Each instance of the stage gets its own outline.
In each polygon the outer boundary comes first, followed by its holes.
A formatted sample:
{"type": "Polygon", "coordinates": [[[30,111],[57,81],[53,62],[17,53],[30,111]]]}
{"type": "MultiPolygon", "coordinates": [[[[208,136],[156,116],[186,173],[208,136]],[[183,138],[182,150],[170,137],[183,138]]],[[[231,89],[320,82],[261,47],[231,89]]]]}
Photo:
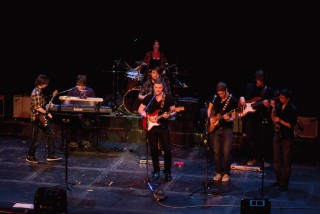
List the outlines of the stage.
{"type": "MultiPolygon", "coordinates": [[[[320,212],[319,199],[320,161],[315,151],[319,151],[319,139],[296,139],[295,144],[292,178],[287,192],[281,192],[278,188],[270,187],[275,178],[272,166],[264,171],[245,168],[232,168],[231,181],[227,183],[212,183],[215,169],[212,152],[207,150],[201,142],[201,132],[194,132],[196,125],[192,122],[171,121],[172,131],[172,138],[173,166],[172,171],[173,181],[165,183],[163,173],[158,181],[151,180],[152,166],[146,164],[150,157],[146,153],[146,147],[144,131],[140,127],[140,118],[130,115],[117,116],[113,113],[106,116],[99,130],[99,141],[90,148],[74,148],[64,149],[59,133],[62,128],[55,124],[58,155],[63,157],[62,161],[55,163],[49,163],[45,161],[46,154],[44,142],[39,149],[36,156],[40,163],[36,164],[26,163],[25,159],[30,142],[31,124],[27,121],[16,120],[10,121],[1,121],[0,151],[1,155],[0,192],[0,211],[11,213],[34,213],[34,203],[39,208],[39,204],[45,207],[57,207],[57,202],[70,213],[78,214],[83,213],[232,213],[258,208],[247,206],[251,202],[258,202],[263,212],[270,209],[272,214],[299,214],[314,214],[320,212]],[[59,197],[60,202],[55,195],[61,196],[65,191],[66,197],[59,197]]],[[[244,165],[243,153],[235,140],[232,154],[234,164],[244,165]]]]}

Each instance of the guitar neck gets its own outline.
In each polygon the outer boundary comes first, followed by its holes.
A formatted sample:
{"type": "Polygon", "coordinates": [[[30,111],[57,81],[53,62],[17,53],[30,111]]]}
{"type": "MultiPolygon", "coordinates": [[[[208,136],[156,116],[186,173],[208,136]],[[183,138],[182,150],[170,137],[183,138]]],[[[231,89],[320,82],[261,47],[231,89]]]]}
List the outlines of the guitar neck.
{"type": "MultiPolygon", "coordinates": [[[[157,120],[163,117],[164,113],[159,115],[156,117],[157,120]]],[[[170,114],[175,111],[169,111],[168,114],[170,114]]]]}

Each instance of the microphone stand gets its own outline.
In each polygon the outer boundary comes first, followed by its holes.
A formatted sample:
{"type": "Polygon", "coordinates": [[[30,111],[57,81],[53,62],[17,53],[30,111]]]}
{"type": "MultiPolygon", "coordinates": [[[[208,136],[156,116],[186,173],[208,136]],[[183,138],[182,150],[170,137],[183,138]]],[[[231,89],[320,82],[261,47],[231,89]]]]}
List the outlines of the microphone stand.
{"type": "MultiPolygon", "coordinates": [[[[147,183],[148,187],[150,190],[153,196],[153,200],[156,201],[162,201],[166,199],[167,197],[161,192],[155,192],[150,182],[149,175],[148,167],[149,163],[149,159],[148,157],[149,151],[148,146],[149,142],[148,135],[148,127],[146,123],[146,130],[145,128],[146,134],[146,165],[147,163],[146,170],[146,176],[145,183],[147,183]]],[[[149,107],[155,98],[159,94],[155,94],[149,102],[146,107],[144,111],[141,113],[140,118],[142,118],[145,113],[147,115],[149,108],[149,107]]],[[[148,120],[146,117],[146,122],[147,124],[148,120]]]]}
{"type": "MultiPolygon", "coordinates": [[[[204,178],[203,187],[191,193],[189,196],[191,196],[196,193],[202,190],[203,190],[206,195],[207,193],[207,192],[210,188],[210,186],[208,180],[208,174],[209,160],[209,156],[210,148],[208,144],[209,138],[209,132],[210,118],[207,118],[206,125],[206,130],[204,136],[203,142],[205,146],[206,154],[206,162],[204,174],[204,178]]],[[[216,97],[215,95],[215,97],[214,100],[216,97]]]]}

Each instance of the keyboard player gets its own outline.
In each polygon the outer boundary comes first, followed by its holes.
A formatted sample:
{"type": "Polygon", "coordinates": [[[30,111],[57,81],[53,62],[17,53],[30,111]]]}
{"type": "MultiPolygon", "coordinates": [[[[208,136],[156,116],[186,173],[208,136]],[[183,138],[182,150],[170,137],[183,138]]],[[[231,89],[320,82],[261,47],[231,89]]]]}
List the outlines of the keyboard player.
{"type": "MultiPolygon", "coordinates": [[[[90,118],[87,115],[79,114],[78,115],[80,122],[80,127],[76,127],[71,130],[71,133],[69,146],[72,147],[82,147],[86,148],[91,147],[91,144],[89,140],[90,132],[89,128],[92,126],[92,122],[90,118]]],[[[94,90],[90,87],[87,86],[87,76],[82,74],[79,74],[76,78],[76,87],[72,88],[68,93],[68,96],[78,97],[81,99],[85,99],[89,97],[96,97],[94,90]]],[[[88,105],[88,103],[87,102],[81,103],[81,101],[72,101],[68,100],[70,101],[64,101],[64,105],[65,104],[88,105]]],[[[95,105],[94,101],[93,103],[89,102],[89,105],[94,105],[95,105]]]]}

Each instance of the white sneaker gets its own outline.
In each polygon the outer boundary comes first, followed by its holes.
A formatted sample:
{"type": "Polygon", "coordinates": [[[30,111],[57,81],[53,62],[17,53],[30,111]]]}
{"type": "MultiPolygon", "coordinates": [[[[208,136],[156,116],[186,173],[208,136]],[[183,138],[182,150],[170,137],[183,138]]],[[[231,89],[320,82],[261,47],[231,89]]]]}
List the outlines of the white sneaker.
{"type": "Polygon", "coordinates": [[[222,182],[228,182],[230,180],[230,176],[228,174],[224,174],[222,178],[222,182]]]}
{"type": "Polygon", "coordinates": [[[214,176],[213,180],[216,181],[220,181],[222,179],[222,175],[218,173],[214,176]]]}

